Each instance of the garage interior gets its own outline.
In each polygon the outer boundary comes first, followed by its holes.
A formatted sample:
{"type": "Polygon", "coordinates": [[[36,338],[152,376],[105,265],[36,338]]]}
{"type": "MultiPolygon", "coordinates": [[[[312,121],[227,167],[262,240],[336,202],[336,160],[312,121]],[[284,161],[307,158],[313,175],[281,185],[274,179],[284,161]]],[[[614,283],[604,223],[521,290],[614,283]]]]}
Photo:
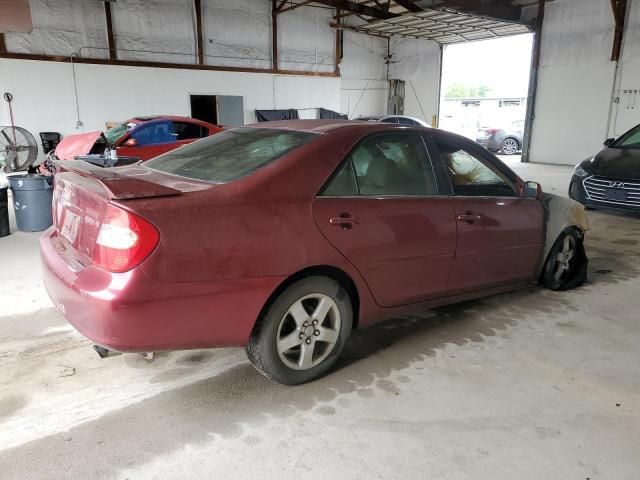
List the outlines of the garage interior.
{"type": "MultiPolygon", "coordinates": [[[[38,243],[40,234],[17,231],[13,208],[8,208],[11,234],[0,241],[0,478],[409,478],[636,479],[640,470],[640,377],[634,369],[639,362],[640,221],[637,214],[590,209],[586,246],[589,262],[587,283],[574,291],[554,292],[535,287],[409,315],[354,332],[337,366],[324,378],[294,388],[272,383],[254,371],[240,348],[158,353],[152,361],[131,353],[100,360],[89,341],[70,326],[49,299],[42,285],[38,243]]],[[[11,96],[0,100],[0,126],[19,125],[34,134],[55,131],[64,136],[105,129],[107,124],[142,115],[178,115],[230,126],[251,124],[270,112],[310,120],[326,111],[352,119],[368,115],[403,114],[438,126],[442,50],[447,45],[534,32],[534,45],[522,157],[502,158],[521,178],[539,182],[545,191],[566,197],[574,165],[602,150],[602,142],[640,123],[637,82],[640,77],[640,2],[636,0],[235,0],[91,0],[8,0],[0,5],[0,92],[11,96]]],[[[38,145],[38,162],[47,153],[38,145]]]]}

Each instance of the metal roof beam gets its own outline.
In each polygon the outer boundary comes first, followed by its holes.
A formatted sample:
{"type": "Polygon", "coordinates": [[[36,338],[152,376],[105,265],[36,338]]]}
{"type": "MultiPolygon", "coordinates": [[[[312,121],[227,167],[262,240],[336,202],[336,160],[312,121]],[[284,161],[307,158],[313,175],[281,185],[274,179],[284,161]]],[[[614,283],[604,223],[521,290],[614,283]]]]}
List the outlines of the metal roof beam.
{"type": "Polygon", "coordinates": [[[403,7],[409,11],[414,13],[423,11],[423,9],[419,6],[415,4],[414,0],[394,0],[394,3],[403,7]]]}
{"type": "Polygon", "coordinates": [[[352,1],[348,0],[314,0],[315,3],[329,6],[350,12],[355,14],[362,15],[379,19],[388,19],[398,17],[399,14],[394,13],[352,1]]]}

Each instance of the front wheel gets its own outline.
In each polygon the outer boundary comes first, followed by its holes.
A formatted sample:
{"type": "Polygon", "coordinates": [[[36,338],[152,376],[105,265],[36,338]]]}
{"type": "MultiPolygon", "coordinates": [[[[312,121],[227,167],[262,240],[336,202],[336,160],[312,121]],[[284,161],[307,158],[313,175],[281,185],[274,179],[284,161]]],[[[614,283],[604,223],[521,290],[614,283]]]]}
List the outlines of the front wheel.
{"type": "Polygon", "coordinates": [[[271,379],[283,384],[293,385],[308,382],[325,374],[335,362],[345,345],[351,330],[353,315],[351,302],[348,294],[338,283],[327,277],[314,276],[305,278],[291,285],[278,296],[256,326],[245,350],[249,359],[259,372],[271,379]]]}
{"type": "Polygon", "coordinates": [[[518,152],[520,147],[518,141],[513,138],[506,138],[501,145],[501,150],[503,154],[508,155],[512,155],[518,152]]]}
{"type": "Polygon", "coordinates": [[[556,241],[550,252],[543,270],[541,281],[544,286],[552,290],[566,290],[580,286],[586,281],[588,260],[585,253],[583,243],[583,239],[579,233],[571,228],[563,232],[556,241]]]}

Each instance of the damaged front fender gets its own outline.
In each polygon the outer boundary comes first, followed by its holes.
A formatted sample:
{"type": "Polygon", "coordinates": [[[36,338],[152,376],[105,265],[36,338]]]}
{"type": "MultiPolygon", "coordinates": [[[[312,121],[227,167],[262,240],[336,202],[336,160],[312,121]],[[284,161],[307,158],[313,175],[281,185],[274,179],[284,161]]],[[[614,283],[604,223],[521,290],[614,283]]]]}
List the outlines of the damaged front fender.
{"type": "Polygon", "coordinates": [[[538,278],[556,241],[567,228],[573,228],[579,233],[581,237],[589,230],[589,222],[583,205],[571,199],[548,193],[543,193],[541,200],[545,213],[545,240],[544,249],[541,262],[538,270],[536,276],[538,278]]]}

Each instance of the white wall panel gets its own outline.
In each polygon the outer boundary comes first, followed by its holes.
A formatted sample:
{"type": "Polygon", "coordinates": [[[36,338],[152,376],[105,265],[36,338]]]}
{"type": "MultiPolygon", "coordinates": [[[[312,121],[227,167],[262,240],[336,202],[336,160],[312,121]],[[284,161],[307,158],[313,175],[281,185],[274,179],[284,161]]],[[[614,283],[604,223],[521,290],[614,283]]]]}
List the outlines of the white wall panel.
{"type": "Polygon", "coordinates": [[[437,116],[439,99],[439,88],[441,63],[440,56],[440,47],[436,42],[394,37],[391,41],[391,49],[390,78],[395,79],[405,80],[405,91],[404,114],[422,119],[431,125],[433,115],[437,116]]]}
{"type": "Polygon", "coordinates": [[[386,79],[387,67],[385,63],[385,57],[387,54],[387,41],[381,38],[345,31],[343,37],[343,57],[340,67],[341,76],[346,79],[364,79],[381,80],[386,79]]]}
{"type": "Polygon", "coordinates": [[[611,48],[613,43],[614,21],[610,2],[599,0],[556,0],[546,5],[543,29],[541,67],[566,66],[606,65],[610,62],[611,48]]]}
{"type": "Polygon", "coordinates": [[[625,33],[621,55],[621,61],[619,66],[617,80],[614,91],[614,98],[618,100],[613,102],[611,120],[607,137],[618,137],[634,126],[640,123],[640,4],[637,0],[629,4],[626,23],[625,33]]]}
{"type": "Polygon", "coordinates": [[[98,1],[50,0],[29,0],[34,30],[30,33],[5,33],[5,41],[8,52],[17,53],[53,55],[62,55],[67,56],[81,51],[83,56],[93,58],[107,58],[108,54],[106,50],[106,27],[103,3],[98,1]]]}
{"type": "Polygon", "coordinates": [[[351,119],[361,116],[385,114],[388,94],[388,83],[386,80],[356,79],[342,79],[341,87],[340,112],[346,114],[351,119]]]}
{"type": "Polygon", "coordinates": [[[557,0],[547,4],[543,27],[540,63],[530,155],[530,161],[561,164],[574,164],[599,150],[606,133],[609,105],[614,74],[614,64],[609,60],[613,38],[613,19],[610,3],[598,0],[557,0]]]}
{"type": "Polygon", "coordinates": [[[307,8],[303,7],[278,15],[278,30],[279,68],[287,70],[301,70],[327,72],[332,72],[335,68],[334,54],[335,48],[335,31],[329,26],[333,15],[333,10],[325,8],[307,8]]]}
{"type": "Polygon", "coordinates": [[[575,164],[600,150],[605,137],[611,87],[613,80],[613,67],[609,65],[584,67],[570,66],[540,69],[538,79],[538,92],[532,138],[531,161],[536,162],[563,164],[575,164]]]}
{"type": "Polygon", "coordinates": [[[351,118],[367,115],[377,115],[386,113],[388,89],[386,57],[387,53],[387,41],[381,38],[345,31],[343,37],[343,58],[340,64],[340,70],[342,79],[341,90],[340,112],[346,114],[351,118]]]}
{"type": "Polygon", "coordinates": [[[197,63],[196,52],[194,8],[192,0],[119,0],[112,4],[112,19],[118,58],[124,60],[156,61],[171,63],[197,63]]]}
{"type": "Polygon", "coordinates": [[[262,68],[271,68],[271,2],[259,0],[204,0],[202,4],[202,14],[205,63],[211,65],[262,68]]]}
{"type": "MultiPolygon", "coordinates": [[[[186,70],[80,64],[76,66],[80,118],[84,125],[81,129],[77,129],[71,66],[65,63],[0,59],[0,91],[11,91],[14,96],[13,107],[16,124],[26,128],[35,135],[41,131],[58,131],[65,135],[82,131],[103,130],[106,122],[124,120],[136,115],[161,114],[190,115],[189,94],[209,94],[240,95],[244,97],[245,123],[255,122],[254,109],[322,107],[333,110],[340,110],[340,79],[331,77],[283,76],[264,74],[186,70]]],[[[4,101],[0,106],[0,125],[9,124],[9,113],[4,101]]]]}

